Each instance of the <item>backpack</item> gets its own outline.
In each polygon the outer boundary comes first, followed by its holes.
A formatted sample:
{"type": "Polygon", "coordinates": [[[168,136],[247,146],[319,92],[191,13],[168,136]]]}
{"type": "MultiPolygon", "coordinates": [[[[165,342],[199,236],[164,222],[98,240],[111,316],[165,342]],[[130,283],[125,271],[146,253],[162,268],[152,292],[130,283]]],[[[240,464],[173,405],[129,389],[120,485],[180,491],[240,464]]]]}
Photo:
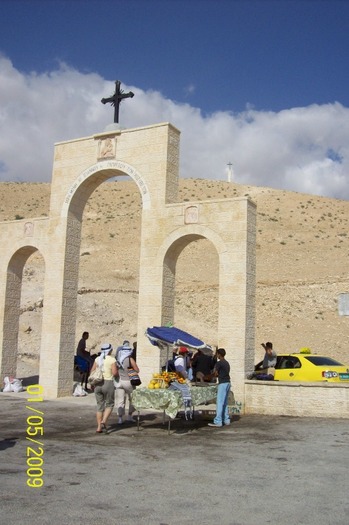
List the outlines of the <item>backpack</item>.
{"type": "Polygon", "coordinates": [[[175,366],[174,359],[172,359],[167,361],[167,365],[166,367],[168,372],[175,372],[176,370],[175,366]]]}

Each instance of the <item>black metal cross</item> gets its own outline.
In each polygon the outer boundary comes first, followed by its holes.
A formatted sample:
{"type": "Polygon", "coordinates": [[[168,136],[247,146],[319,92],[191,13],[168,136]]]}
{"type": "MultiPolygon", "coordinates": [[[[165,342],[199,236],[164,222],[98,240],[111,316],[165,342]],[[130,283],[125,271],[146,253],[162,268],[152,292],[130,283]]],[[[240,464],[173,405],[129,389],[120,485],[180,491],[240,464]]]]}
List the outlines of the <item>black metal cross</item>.
{"type": "Polygon", "coordinates": [[[108,98],[102,98],[101,101],[103,104],[110,103],[114,106],[114,123],[118,123],[119,121],[119,106],[122,100],[126,98],[132,98],[134,95],[134,93],[130,91],[129,93],[124,93],[120,88],[121,83],[119,80],[115,81],[115,93],[111,96],[108,98]]]}

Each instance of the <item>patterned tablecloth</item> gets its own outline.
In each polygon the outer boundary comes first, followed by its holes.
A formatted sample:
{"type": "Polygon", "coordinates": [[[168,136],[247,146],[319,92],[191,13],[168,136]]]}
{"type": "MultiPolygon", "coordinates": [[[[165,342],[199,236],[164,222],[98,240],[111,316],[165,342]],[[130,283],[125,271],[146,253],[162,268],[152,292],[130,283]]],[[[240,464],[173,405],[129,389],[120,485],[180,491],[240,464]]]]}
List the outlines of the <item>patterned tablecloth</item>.
{"type": "MultiPolygon", "coordinates": [[[[142,409],[151,409],[164,410],[167,415],[171,418],[175,418],[177,413],[182,406],[183,400],[181,392],[168,389],[159,389],[137,388],[132,394],[132,403],[138,412],[142,409]]],[[[192,403],[194,407],[216,399],[218,385],[211,385],[209,386],[200,387],[192,386],[190,389],[192,399],[192,403]]]]}

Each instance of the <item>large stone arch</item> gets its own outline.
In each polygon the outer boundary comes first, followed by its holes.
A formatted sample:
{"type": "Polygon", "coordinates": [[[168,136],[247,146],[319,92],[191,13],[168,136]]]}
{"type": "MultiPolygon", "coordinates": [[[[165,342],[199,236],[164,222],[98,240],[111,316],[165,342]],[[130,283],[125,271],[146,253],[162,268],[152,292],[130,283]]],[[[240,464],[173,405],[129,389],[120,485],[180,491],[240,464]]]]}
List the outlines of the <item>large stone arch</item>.
{"type": "Polygon", "coordinates": [[[150,208],[150,193],[145,180],[142,176],[131,164],[115,160],[116,161],[103,161],[84,170],[73,182],[68,190],[62,206],[62,217],[66,217],[70,214],[81,220],[83,211],[86,203],[88,199],[99,185],[105,181],[113,177],[127,175],[131,177],[136,184],[140,192],[142,200],[142,206],[145,210],[150,208]]]}
{"type": "Polygon", "coordinates": [[[89,197],[99,184],[112,177],[120,175],[128,175],[135,181],[141,193],[143,214],[149,212],[155,217],[166,203],[173,202],[177,196],[179,132],[170,124],[161,124],[157,126],[133,130],[117,130],[70,142],[59,143],[55,147],[55,157],[51,190],[50,215],[50,239],[52,248],[48,256],[45,290],[50,290],[47,298],[43,319],[40,371],[41,383],[48,398],[71,394],[72,367],[75,344],[76,313],[81,223],[84,207],[89,197]],[[111,148],[108,160],[101,153],[107,140],[111,148]]]}
{"type": "MultiPolygon", "coordinates": [[[[74,181],[68,190],[64,200],[61,212],[61,218],[66,222],[64,259],[63,264],[64,269],[63,276],[62,315],[62,321],[65,325],[62,324],[61,333],[64,331],[71,341],[75,336],[76,312],[78,285],[78,278],[80,258],[81,233],[83,212],[89,198],[99,185],[111,178],[125,175],[129,175],[136,183],[141,193],[144,207],[149,208],[150,196],[146,184],[141,175],[131,165],[124,162],[114,161],[104,161],[88,168],[81,173],[74,181]]],[[[75,346],[73,342],[68,344],[75,346]]]]}
{"type": "MultiPolygon", "coordinates": [[[[60,288],[56,290],[55,297],[59,296],[60,308],[60,326],[56,325],[57,352],[53,354],[48,342],[42,347],[41,354],[46,357],[40,360],[40,375],[45,392],[53,396],[51,385],[57,383],[59,388],[60,382],[65,385],[59,395],[68,395],[71,390],[71,376],[76,337],[76,317],[82,220],[84,208],[89,198],[99,185],[107,180],[118,176],[129,175],[136,183],[141,193],[143,205],[146,209],[150,207],[150,194],[142,175],[129,163],[118,161],[104,161],[87,168],[77,176],[68,189],[63,201],[59,222],[63,230],[57,238],[57,246],[61,246],[62,260],[58,261],[56,253],[56,264],[58,272],[51,272],[46,287],[52,291],[57,282],[60,288]],[[54,368],[52,362],[56,363],[54,368]]],[[[50,305],[48,316],[45,320],[46,325],[45,334],[51,333],[48,326],[52,324],[53,305],[50,305]]],[[[57,303],[55,317],[57,318],[57,303]]]]}

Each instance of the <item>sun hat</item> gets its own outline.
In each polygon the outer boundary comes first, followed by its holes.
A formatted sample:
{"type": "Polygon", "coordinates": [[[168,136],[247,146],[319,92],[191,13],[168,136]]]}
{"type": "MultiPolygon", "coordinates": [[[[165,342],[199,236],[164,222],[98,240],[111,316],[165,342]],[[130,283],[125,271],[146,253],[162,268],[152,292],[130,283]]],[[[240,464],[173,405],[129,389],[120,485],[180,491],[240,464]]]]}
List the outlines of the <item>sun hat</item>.
{"type": "Polygon", "coordinates": [[[109,353],[113,348],[111,344],[109,343],[105,343],[101,345],[101,352],[107,352],[109,353]]]}
{"type": "Polygon", "coordinates": [[[103,366],[103,362],[107,355],[113,350],[113,346],[109,343],[105,343],[101,345],[101,353],[98,359],[98,366],[101,367],[103,366]]]}

